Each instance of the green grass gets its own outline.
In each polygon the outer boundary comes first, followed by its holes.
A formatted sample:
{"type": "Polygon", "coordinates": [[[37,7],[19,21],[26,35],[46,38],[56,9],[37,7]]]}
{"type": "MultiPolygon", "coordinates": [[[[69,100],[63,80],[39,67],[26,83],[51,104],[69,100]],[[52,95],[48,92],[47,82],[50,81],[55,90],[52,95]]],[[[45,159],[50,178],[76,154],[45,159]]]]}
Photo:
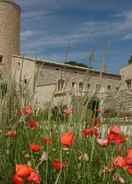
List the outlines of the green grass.
{"type": "MultiPolygon", "coordinates": [[[[46,152],[48,155],[48,160],[41,163],[38,169],[42,179],[42,184],[110,184],[115,183],[113,180],[113,175],[118,174],[125,179],[125,183],[130,184],[132,181],[132,177],[125,170],[121,169],[117,169],[113,168],[111,172],[103,174],[104,167],[109,165],[113,157],[117,155],[115,145],[110,145],[107,147],[102,147],[97,144],[94,136],[86,138],[82,137],[81,132],[85,124],[84,122],[72,122],[72,120],[61,122],[63,121],[43,121],[39,116],[33,115],[29,116],[24,116],[17,118],[16,123],[14,120],[14,125],[16,125],[17,134],[15,138],[5,136],[4,132],[8,131],[8,127],[1,132],[0,139],[0,166],[1,164],[0,171],[0,183],[11,184],[12,177],[15,173],[15,165],[18,163],[29,164],[35,169],[40,162],[40,158],[43,152],[46,152]],[[60,143],[60,137],[61,133],[68,130],[70,128],[74,132],[75,140],[74,144],[65,151],[60,143]],[[51,167],[51,162],[55,159],[63,160],[67,162],[67,167],[60,171],[57,171],[51,167]],[[33,116],[36,120],[40,119],[39,123],[39,127],[34,129],[28,128],[25,124],[27,120],[32,119],[33,116]],[[34,144],[41,144],[42,148],[41,152],[37,153],[31,152],[29,148],[29,144],[34,144]],[[45,145],[41,140],[41,136],[48,136],[52,137],[53,141],[53,145],[45,145]],[[87,159],[82,157],[87,155],[87,159]]],[[[121,154],[124,155],[128,146],[129,142],[127,142],[120,146],[121,154]]],[[[45,116],[43,113],[43,117],[45,116]]]]}
{"type": "MultiPolygon", "coordinates": [[[[75,98],[73,103],[74,111],[73,116],[66,117],[61,114],[56,114],[55,116],[51,116],[51,111],[49,117],[48,111],[40,111],[36,112],[36,107],[33,108],[33,113],[30,115],[17,115],[17,111],[26,105],[30,103],[31,99],[29,96],[25,96],[24,90],[21,87],[18,94],[14,83],[9,84],[10,87],[4,97],[3,95],[0,99],[1,104],[0,109],[0,184],[12,184],[12,179],[15,174],[15,170],[16,164],[25,164],[30,166],[34,169],[38,171],[41,177],[41,184],[109,184],[120,183],[117,178],[114,182],[114,176],[120,176],[125,180],[125,184],[132,184],[132,176],[124,169],[115,168],[110,166],[113,158],[119,154],[123,156],[126,155],[127,149],[132,144],[128,141],[119,146],[112,144],[108,145],[107,147],[103,147],[97,144],[96,138],[94,136],[90,136],[86,138],[82,137],[82,130],[87,126],[92,126],[92,112],[90,108],[87,103],[88,99],[77,101],[75,98]],[[60,142],[60,136],[62,132],[65,132],[70,129],[74,135],[74,144],[69,147],[68,149],[64,149],[64,147],[60,142]],[[52,162],[54,159],[58,159],[66,164],[65,168],[61,170],[55,170],[52,166],[52,162]],[[39,125],[36,129],[32,129],[27,126],[27,121],[34,120],[39,121],[39,125]],[[41,145],[41,151],[36,153],[32,152],[29,147],[30,144],[37,144],[41,145]],[[53,144],[49,145],[42,143],[42,136],[48,136],[52,138],[53,144]],[[10,130],[16,130],[16,137],[11,137],[5,135],[10,130]],[[44,152],[48,154],[48,160],[42,162],[40,159],[44,152]],[[120,149],[120,152],[117,152],[117,149],[120,149]]],[[[111,123],[108,119],[107,124],[111,123]]],[[[27,184],[26,182],[23,184],[27,184]]]]}

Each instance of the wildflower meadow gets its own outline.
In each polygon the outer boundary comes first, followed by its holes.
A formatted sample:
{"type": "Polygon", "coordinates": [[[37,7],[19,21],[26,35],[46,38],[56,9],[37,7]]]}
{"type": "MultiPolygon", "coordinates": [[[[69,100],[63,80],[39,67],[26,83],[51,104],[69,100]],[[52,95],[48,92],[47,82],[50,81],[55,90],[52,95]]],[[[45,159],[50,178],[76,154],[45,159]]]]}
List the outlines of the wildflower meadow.
{"type": "Polygon", "coordinates": [[[94,116],[91,117],[89,112],[86,112],[85,119],[81,116],[84,111],[83,107],[78,112],[76,106],[69,107],[65,107],[62,112],[62,116],[58,116],[57,113],[54,114],[50,112],[50,117],[47,111],[41,111],[26,100],[24,105],[20,105],[19,101],[16,97],[15,92],[13,92],[8,96],[2,97],[1,102],[1,112],[0,119],[1,117],[0,128],[0,183],[3,184],[115,184],[113,183],[122,184],[132,184],[132,154],[131,137],[121,131],[120,126],[114,122],[107,122],[107,127],[104,132],[103,127],[104,123],[99,116],[94,116]]]}

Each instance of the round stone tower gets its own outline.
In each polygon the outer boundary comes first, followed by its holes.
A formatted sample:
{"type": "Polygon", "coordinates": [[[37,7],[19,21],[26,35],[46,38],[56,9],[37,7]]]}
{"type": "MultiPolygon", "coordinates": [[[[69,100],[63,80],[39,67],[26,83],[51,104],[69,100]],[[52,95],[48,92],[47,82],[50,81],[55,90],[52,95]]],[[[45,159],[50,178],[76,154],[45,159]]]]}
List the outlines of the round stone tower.
{"type": "Polygon", "coordinates": [[[20,16],[21,10],[19,6],[14,2],[10,0],[0,0],[0,67],[2,66],[9,67],[11,62],[12,56],[13,55],[20,55],[20,16]]]}

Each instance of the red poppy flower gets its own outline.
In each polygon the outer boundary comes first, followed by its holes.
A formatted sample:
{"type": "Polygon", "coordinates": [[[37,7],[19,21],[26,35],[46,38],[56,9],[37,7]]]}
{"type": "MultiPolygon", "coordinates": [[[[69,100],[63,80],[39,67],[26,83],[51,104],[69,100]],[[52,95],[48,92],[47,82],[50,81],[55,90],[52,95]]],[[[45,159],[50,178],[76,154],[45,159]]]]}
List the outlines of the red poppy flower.
{"type": "Polygon", "coordinates": [[[132,167],[132,148],[128,148],[127,152],[127,156],[125,158],[127,165],[132,167]]]}
{"type": "Polygon", "coordinates": [[[16,164],[16,175],[20,177],[25,177],[29,175],[33,170],[32,168],[26,165],[22,164],[16,164]]]}
{"type": "Polygon", "coordinates": [[[22,178],[17,175],[16,174],[13,178],[13,184],[24,184],[24,182],[22,178]]]}
{"type": "Polygon", "coordinates": [[[42,137],[42,141],[44,144],[48,144],[49,145],[53,143],[52,139],[46,136],[44,137],[42,137]]]}
{"type": "Polygon", "coordinates": [[[37,172],[33,171],[33,173],[32,171],[30,175],[27,179],[28,182],[33,182],[35,184],[40,184],[41,180],[41,178],[39,174],[37,172]]]}
{"type": "Polygon", "coordinates": [[[124,136],[117,134],[116,134],[112,132],[110,132],[107,137],[109,141],[109,143],[113,143],[112,142],[116,144],[122,144],[125,140],[124,141],[124,136]]]}
{"type": "Polygon", "coordinates": [[[40,184],[41,179],[39,175],[35,170],[28,166],[24,164],[17,164],[16,167],[16,173],[14,177],[13,178],[13,184],[24,184],[24,181],[28,181],[33,183],[36,184],[40,184]]]}
{"type": "Polygon", "coordinates": [[[39,152],[41,150],[41,146],[37,144],[32,144],[31,143],[30,148],[32,151],[33,152],[39,152]]]}
{"type": "Polygon", "coordinates": [[[38,127],[38,123],[39,124],[37,121],[33,120],[29,120],[27,123],[27,125],[28,127],[33,129],[38,127]]]}
{"type": "Polygon", "coordinates": [[[126,164],[125,168],[126,167],[129,174],[132,174],[132,148],[128,148],[127,153],[127,155],[124,159],[126,164]]]}
{"type": "Polygon", "coordinates": [[[52,168],[57,169],[55,170],[60,170],[64,168],[65,168],[65,164],[63,163],[59,160],[53,160],[52,163],[52,168]]]}
{"type": "Polygon", "coordinates": [[[127,171],[128,171],[129,174],[132,174],[132,167],[128,167],[127,171]]]}
{"type": "Polygon", "coordinates": [[[98,134],[99,136],[98,129],[95,127],[91,128],[87,128],[83,129],[82,134],[82,136],[86,137],[91,136],[96,136],[97,138],[98,134]]]}
{"type": "Polygon", "coordinates": [[[126,157],[117,156],[115,159],[114,157],[113,164],[116,168],[117,167],[126,168],[129,174],[132,174],[132,148],[128,148],[128,153],[126,157]]]}
{"type": "Polygon", "coordinates": [[[114,125],[111,127],[110,128],[110,132],[112,132],[116,134],[120,134],[121,133],[121,129],[120,126],[114,125]]]}
{"type": "Polygon", "coordinates": [[[11,130],[7,132],[6,133],[5,135],[9,137],[16,137],[16,130],[11,130]]]}
{"type": "Polygon", "coordinates": [[[69,131],[68,132],[62,133],[60,139],[61,144],[66,145],[64,146],[69,146],[73,144],[74,142],[74,136],[73,132],[69,131]]]}
{"type": "Polygon", "coordinates": [[[116,157],[115,157],[113,161],[113,165],[116,167],[118,167],[122,168],[126,166],[126,162],[124,158],[122,156],[118,156],[116,157]]]}
{"type": "Polygon", "coordinates": [[[109,142],[107,138],[100,139],[102,138],[97,138],[97,143],[102,146],[106,146],[110,143],[109,142]]]}
{"type": "Polygon", "coordinates": [[[132,148],[128,148],[127,153],[128,157],[132,157],[132,148]]]}
{"type": "Polygon", "coordinates": [[[126,156],[125,159],[126,164],[127,168],[129,174],[132,174],[132,157],[130,155],[130,154],[126,156]]]}
{"type": "Polygon", "coordinates": [[[120,127],[116,126],[113,126],[109,129],[107,137],[109,141],[109,143],[113,143],[112,142],[116,144],[121,144],[125,141],[127,140],[127,136],[125,136],[121,134],[121,130],[120,127]]]}
{"type": "Polygon", "coordinates": [[[127,156],[126,155],[125,160],[127,164],[127,165],[132,166],[132,157],[127,156]]]}
{"type": "Polygon", "coordinates": [[[69,115],[73,113],[73,107],[68,107],[64,109],[64,113],[65,115],[69,115]]]}
{"type": "Polygon", "coordinates": [[[27,115],[28,115],[32,114],[33,110],[32,111],[32,106],[30,105],[28,105],[23,108],[22,109],[22,114],[27,115]]]}

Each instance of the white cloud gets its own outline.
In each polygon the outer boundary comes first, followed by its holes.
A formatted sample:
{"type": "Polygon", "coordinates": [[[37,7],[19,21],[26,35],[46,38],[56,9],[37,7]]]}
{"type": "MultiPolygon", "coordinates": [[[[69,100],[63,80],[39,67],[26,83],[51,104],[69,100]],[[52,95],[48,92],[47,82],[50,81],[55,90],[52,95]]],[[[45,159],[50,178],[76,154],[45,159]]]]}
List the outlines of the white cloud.
{"type": "Polygon", "coordinates": [[[51,12],[47,11],[28,11],[22,14],[22,15],[24,19],[32,18],[32,19],[36,17],[45,16],[49,14],[51,12]]]}
{"type": "Polygon", "coordinates": [[[132,40],[132,33],[129,33],[125,35],[122,40],[132,40]]]}
{"type": "Polygon", "coordinates": [[[62,47],[66,46],[69,43],[73,45],[82,44],[87,42],[88,43],[99,38],[103,38],[109,36],[120,37],[120,40],[131,39],[132,35],[130,33],[132,30],[132,11],[125,12],[123,11],[119,14],[114,14],[115,20],[114,18],[108,21],[104,21],[103,19],[99,21],[90,21],[79,22],[75,21],[76,23],[73,22],[73,26],[70,25],[70,19],[68,23],[67,19],[63,21],[63,18],[59,15],[54,14],[54,10],[61,7],[64,2],[60,3],[55,0],[51,4],[51,1],[46,0],[43,2],[39,3],[40,1],[33,0],[33,2],[27,1],[26,0],[22,2],[23,6],[28,7],[23,14],[24,30],[21,34],[21,38],[23,42],[23,48],[28,51],[32,50],[49,48],[62,47]],[[29,30],[25,30],[26,27],[29,30]],[[27,22],[26,20],[31,20],[27,22]],[[36,5],[36,10],[35,8],[36,5]]]}
{"type": "Polygon", "coordinates": [[[62,47],[67,45],[69,43],[73,45],[77,44],[82,43],[88,42],[90,40],[95,39],[99,37],[113,34],[113,32],[116,33],[116,29],[117,29],[115,24],[110,24],[106,22],[104,23],[89,22],[85,22],[78,25],[78,29],[76,29],[70,32],[68,30],[67,34],[63,35],[62,34],[50,35],[45,31],[40,30],[28,31],[29,30],[22,32],[21,37],[22,35],[22,39],[25,43],[24,42],[24,47],[29,49],[42,48],[40,47],[47,48],[62,47]],[[28,40],[28,42],[25,41],[28,40]]]}
{"type": "Polygon", "coordinates": [[[21,35],[22,40],[24,41],[28,39],[30,38],[28,37],[34,37],[32,36],[36,33],[34,31],[30,30],[26,30],[22,32],[21,35]]]}
{"type": "MultiPolygon", "coordinates": [[[[87,42],[90,40],[106,36],[110,36],[114,35],[115,36],[119,36],[119,35],[125,39],[130,39],[130,34],[128,37],[127,35],[132,28],[132,22],[131,20],[132,14],[130,11],[128,14],[122,13],[123,19],[108,21],[86,21],[76,25],[75,30],[72,26],[72,30],[66,32],[65,35],[61,34],[59,34],[59,32],[61,33],[61,29],[66,29],[68,30],[67,24],[63,27],[61,28],[60,23],[58,26],[57,18],[53,17],[54,26],[59,29],[55,31],[51,30],[48,31],[44,29],[45,30],[36,30],[38,29],[32,30],[27,30],[23,32],[22,33],[22,40],[28,40],[28,43],[25,42],[24,46],[28,48],[29,49],[35,49],[35,47],[40,47],[49,48],[59,47],[67,45],[69,43],[73,44],[73,45],[78,43],[87,42]],[[51,33],[53,32],[54,34],[51,33]]],[[[50,21],[49,20],[49,16],[45,17],[45,23],[48,28],[48,26],[50,21]]],[[[31,17],[32,13],[28,13],[30,14],[24,16],[31,17]]],[[[34,12],[33,13],[34,16],[36,16],[34,12]]],[[[44,12],[40,12],[40,14],[42,13],[44,12]]]]}
{"type": "Polygon", "coordinates": [[[121,13],[114,16],[117,17],[120,19],[120,23],[119,23],[117,28],[119,29],[117,29],[119,33],[122,32],[124,33],[122,40],[127,40],[132,39],[132,33],[131,35],[132,29],[132,10],[128,10],[130,11],[124,11],[121,13]]]}

